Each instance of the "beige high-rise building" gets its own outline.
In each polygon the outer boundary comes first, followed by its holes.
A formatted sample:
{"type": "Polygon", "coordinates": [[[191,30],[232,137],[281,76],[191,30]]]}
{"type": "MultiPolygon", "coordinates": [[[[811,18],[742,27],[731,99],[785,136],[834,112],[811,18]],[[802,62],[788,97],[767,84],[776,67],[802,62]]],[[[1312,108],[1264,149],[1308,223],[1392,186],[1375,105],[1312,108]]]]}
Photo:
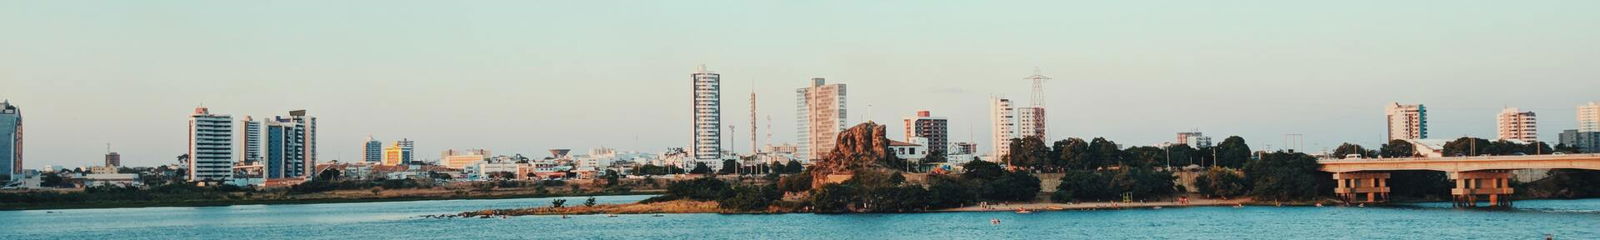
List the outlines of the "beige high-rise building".
{"type": "Polygon", "coordinates": [[[1030,106],[1028,107],[1021,107],[1016,109],[1018,115],[1017,119],[1018,129],[1018,138],[1023,138],[1037,136],[1048,142],[1048,137],[1046,131],[1046,119],[1045,108],[1041,106],[1030,106]]]}
{"type": "Polygon", "coordinates": [[[722,152],[722,132],[720,100],[720,74],[707,70],[703,64],[691,76],[693,87],[693,116],[692,123],[693,139],[689,150],[696,162],[705,163],[709,166],[719,166],[722,152]]]}
{"type": "Polygon", "coordinates": [[[991,156],[987,161],[998,162],[1002,158],[1010,153],[1010,143],[1012,139],[1017,137],[1016,126],[1017,124],[1015,110],[1010,99],[1002,98],[991,98],[992,144],[993,144],[991,156]]]}
{"type": "Polygon", "coordinates": [[[846,86],[842,84],[827,84],[824,78],[813,78],[811,86],[797,89],[798,116],[799,154],[806,161],[816,160],[826,157],[833,149],[836,143],[838,135],[847,127],[846,94],[846,86]]]}
{"type": "Polygon", "coordinates": [[[1600,132],[1600,102],[1590,102],[1586,104],[1578,106],[1577,110],[1578,128],[1578,132],[1600,132]]]}
{"type": "Polygon", "coordinates": [[[1388,139],[1392,140],[1403,139],[1424,139],[1428,137],[1427,132],[1427,114],[1426,109],[1423,104],[1405,105],[1397,103],[1392,103],[1386,106],[1386,114],[1388,133],[1388,139]]]}
{"type": "Polygon", "coordinates": [[[1526,142],[1537,142],[1536,116],[1534,112],[1528,111],[1521,111],[1517,108],[1506,108],[1497,116],[1498,124],[1498,138],[1502,140],[1516,140],[1526,142]]]}

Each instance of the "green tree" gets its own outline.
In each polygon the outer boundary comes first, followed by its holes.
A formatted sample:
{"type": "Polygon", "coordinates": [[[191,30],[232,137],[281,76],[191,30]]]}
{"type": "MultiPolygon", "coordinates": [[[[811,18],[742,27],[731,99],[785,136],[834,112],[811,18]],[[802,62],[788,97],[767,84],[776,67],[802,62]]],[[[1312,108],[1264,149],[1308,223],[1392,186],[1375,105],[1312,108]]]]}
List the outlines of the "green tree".
{"type": "Polygon", "coordinates": [[[1058,141],[1054,143],[1051,153],[1053,165],[1062,166],[1067,169],[1091,170],[1099,166],[1091,162],[1092,158],[1089,149],[1089,144],[1083,140],[1078,138],[1069,138],[1069,139],[1058,141]]]}
{"type": "Polygon", "coordinates": [[[696,163],[694,168],[688,172],[691,174],[711,174],[714,172],[704,163],[696,163]]]}
{"type": "Polygon", "coordinates": [[[800,173],[804,171],[804,166],[799,162],[795,160],[791,160],[786,164],[784,172],[786,173],[793,174],[800,173]]]}
{"type": "Polygon", "coordinates": [[[1123,151],[1126,155],[1121,165],[1142,168],[1154,166],[1165,166],[1167,151],[1163,148],[1148,146],[1139,146],[1137,147],[1131,147],[1123,151]]]}
{"type": "Polygon", "coordinates": [[[754,211],[763,210],[767,208],[774,202],[781,199],[782,195],[775,186],[767,185],[760,186],[739,186],[733,188],[734,194],[730,197],[719,200],[718,201],[721,208],[741,211],[754,211]]]}
{"type": "Polygon", "coordinates": [[[812,176],[808,174],[792,174],[794,175],[783,176],[778,182],[778,188],[783,192],[802,192],[811,190],[812,176]]]}
{"type": "Polygon", "coordinates": [[[554,208],[562,208],[566,202],[566,199],[556,199],[552,201],[551,206],[554,208]]]}
{"type": "Polygon", "coordinates": [[[1217,165],[1224,167],[1235,168],[1241,167],[1250,160],[1251,151],[1250,148],[1243,138],[1236,136],[1230,136],[1217,145],[1217,165]]]}
{"type": "Polygon", "coordinates": [[[1123,153],[1119,146],[1114,142],[1098,137],[1091,140],[1088,146],[1089,152],[1087,160],[1085,161],[1088,165],[1089,169],[1093,169],[1108,166],[1122,162],[1123,153]]]}
{"type": "Polygon", "coordinates": [[[1350,143],[1343,143],[1334,150],[1333,155],[1336,158],[1343,159],[1348,156],[1353,154],[1361,158],[1369,158],[1377,156],[1376,152],[1367,149],[1359,145],[1350,143]]]}
{"type": "Polygon", "coordinates": [[[824,213],[841,213],[851,211],[851,205],[856,201],[854,190],[851,186],[839,184],[826,184],[816,191],[813,192],[809,201],[814,211],[824,213]]]}
{"type": "Polygon", "coordinates": [[[1246,184],[1248,183],[1245,179],[1242,173],[1235,170],[1217,167],[1213,167],[1208,169],[1194,180],[1194,184],[1200,194],[1211,196],[1226,198],[1230,198],[1244,195],[1248,191],[1246,184]]]}
{"type": "Polygon", "coordinates": [[[1103,175],[1091,170],[1068,170],[1060,180],[1060,185],[1057,186],[1056,192],[1052,194],[1051,199],[1056,202],[1071,202],[1077,200],[1100,200],[1113,198],[1115,195],[1108,187],[1111,181],[1103,175]]]}
{"type": "Polygon", "coordinates": [[[596,205],[596,199],[593,197],[588,197],[584,203],[584,206],[588,207],[592,207],[596,205]]]}
{"type": "Polygon", "coordinates": [[[723,161],[721,168],[718,170],[717,174],[732,174],[736,173],[739,166],[738,162],[734,160],[729,159],[723,161]]]}
{"type": "Polygon", "coordinates": [[[1381,147],[1380,156],[1387,158],[1407,158],[1416,156],[1414,145],[1408,141],[1399,139],[1395,139],[1385,144],[1381,147]]]}
{"type": "Polygon", "coordinates": [[[1446,143],[1443,147],[1443,154],[1447,156],[1468,156],[1491,155],[1490,148],[1492,148],[1490,141],[1481,138],[1463,137],[1446,143]]]}
{"type": "Polygon", "coordinates": [[[1184,166],[1198,164],[1196,160],[1199,154],[1196,149],[1186,144],[1177,144],[1168,146],[1167,149],[1169,152],[1172,163],[1177,166],[1184,166]]]}
{"type": "Polygon", "coordinates": [[[1258,200],[1298,200],[1311,199],[1319,196],[1322,183],[1321,179],[1332,179],[1327,173],[1320,172],[1320,166],[1315,157],[1310,156],[1303,153],[1280,151],[1263,155],[1261,159],[1251,161],[1243,170],[1253,189],[1250,194],[1258,200]]]}
{"type": "Polygon", "coordinates": [[[1026,202],[1031,201],[1036,197],[1041,188],[1039,179],[1025,172],[1015,171],[1007,171],[999,177],[986,183],[980,192],[980,197],[986,199],[998,201],[1011,201],[1026,202]]]}
{"type": "Polygon", "coordinates": [[[1041,137],[1037,136],[1029,136],[1029,137],[1013,139],[1010,143],[1011,152],[1004,157],[1004,161],[1014,167],[1018,167],[1032,169],[1052,169],[1051,164],[1046,160],[1051,150],[1049,146],[1046,146],[1041,137]]]}
{"type": "Polygon", "coordinates": [[[942,176],[929,176],[929,185],[928,189],[929,199],[929,206],[933,208],[951,208],[960,207],[977,202],[977,194],[971,190],[973,187],[967,185],[959,179],[942,176]]]}
{"type": "Polygon", "coordinates": [[[971,161],[963,165],[963,169],[962,178],[969,180],[991,180],[1001,177],[1006,171],[998,165],[994,163],[986,161],[971,161]]]}

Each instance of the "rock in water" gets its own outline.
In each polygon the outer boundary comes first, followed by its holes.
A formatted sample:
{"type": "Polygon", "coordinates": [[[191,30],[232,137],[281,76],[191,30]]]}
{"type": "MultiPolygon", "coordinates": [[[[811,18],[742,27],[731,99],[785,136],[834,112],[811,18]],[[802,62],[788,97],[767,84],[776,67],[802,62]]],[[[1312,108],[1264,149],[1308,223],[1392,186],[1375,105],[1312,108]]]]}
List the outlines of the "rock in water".
{"type": "Polygon", "coordinates": [[[896,156],[890,153],[890,140],[886,138],[886,127],[869,121],[850,128],[839,134],[834,148],[827,157],[818,161],[811,166],[812,184],[813,188],[818,188],[827,183],[837,183],[847,180],[858,170],[867,170],[889,169],[887,163],[895,160],[896,156]]]}

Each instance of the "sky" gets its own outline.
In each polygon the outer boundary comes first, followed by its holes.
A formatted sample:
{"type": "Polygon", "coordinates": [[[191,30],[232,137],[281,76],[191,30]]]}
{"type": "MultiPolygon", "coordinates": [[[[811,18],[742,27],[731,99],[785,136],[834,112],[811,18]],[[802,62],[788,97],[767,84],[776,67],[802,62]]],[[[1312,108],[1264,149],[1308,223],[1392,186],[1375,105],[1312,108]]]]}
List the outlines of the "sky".
{"type": "Polygon", "coordinates": [[[217,113],[264,118],[303,108],[319,119],[320,160],[356,160],[367,135],[386,142],[406,138],[416,141],[419,157],[434,158],[445,149],[487,148],[498,154],[549,155],[544,149],[605,147],[650,153],[690,144],[691,73],[701,63],[722,76],[724,123],[738,127],[729,143],[736,151],[749,152],[749,94],[756,93],[762,144],[795,142],[795,91],[817,76],[848,85],[849,123],[873,121],[901,129],[903,117],[922,109],[950,119],[952,140],[978,142],[982,152],[989,148],[988,98],[1000,95],[1028,105],[1034,68],[1053,78],[1044,84],[1051,139],[1104,137],[1130,146],[1172,142],[1177,131],[1198,130],[1215,137],[1242,136],[1256,149],[1283,149],[1285,134],[1301,134],[1305,151],[1323,151],[1346,141],[1375,147],[1385,138],[1384,105],[1393,102],[1425,104],[1429,109],[1430,133],[1434,138],[1494,137],[1496,115],[1504,106],[1537,112],[1541,140],[1556,141],[1559,130],[1576,128],[1575,106],[1600,99],[1600,5],[1600,1],[970,1],[34,1],[0,0],[0,96],[20,107],[25,118],[25,167],[100,165],[108,143],[131,166],[167,165],[186,150],[187,117],[197,105],[217,113]]]}

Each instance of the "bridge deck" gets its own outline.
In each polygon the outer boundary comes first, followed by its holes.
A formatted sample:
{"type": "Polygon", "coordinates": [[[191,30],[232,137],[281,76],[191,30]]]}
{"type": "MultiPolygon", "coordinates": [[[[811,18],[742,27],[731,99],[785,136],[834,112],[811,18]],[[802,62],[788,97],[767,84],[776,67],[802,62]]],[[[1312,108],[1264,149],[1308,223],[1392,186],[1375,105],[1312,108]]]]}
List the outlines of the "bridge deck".
{"type": "Polygon", "coordinates": [[[1451,172],[1456,172],[1492,170],[1535,169],[1577,169],[1600,170],[1600,154],[1565,154],[1561,155],[1492,156],[1423,158],[1352,159],[1329,159],[1319,160],[1322,170],[1326,172],[1391,171],[1406,170],[1425,170],[1451,172]]]}

